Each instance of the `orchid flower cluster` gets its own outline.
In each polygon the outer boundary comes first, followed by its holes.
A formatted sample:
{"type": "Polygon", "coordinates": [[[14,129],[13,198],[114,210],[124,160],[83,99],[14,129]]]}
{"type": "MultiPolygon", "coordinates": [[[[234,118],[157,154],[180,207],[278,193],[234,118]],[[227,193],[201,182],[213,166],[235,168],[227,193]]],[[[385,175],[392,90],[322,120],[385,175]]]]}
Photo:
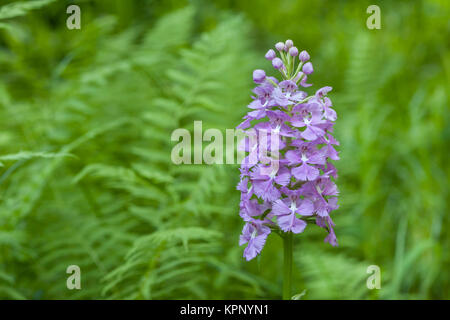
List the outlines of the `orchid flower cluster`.
{"type": "Polygon", "coordinates": [[[245,222],[239,245],[248,244],[244,251],[244,256],[247,261],[257,256],[263,248],[269,234],[273,231],[281,234],[291,232],[295,234],[302,233],[309,221],[328,231],[325,241],[336,247],[337,240],[333,229],[334,225],[329,212],[338,208],[337,201],[338,190],[333,180],[337,178],[337,170],[329,160],[338,160],[339,156],[334,146],[340,143],[331,135],[337,115],[327,94],[332,88],[327,86],[320,89],[310,96],[302,89],[312,85],[306,82],[314,70],[307,51],[300,52],[293,44],[292,40],[288,40],[284,43],[280,42],[275,45],[279,58],[272,48],[264,55],[281,74],[282,81],[266,75],[265,71],[258,69],[253,72],[253,80],[258,85],[253,91],[253,100],[248,106],[251,110],[244,116],[243,121],[237,128],[245,131],[245,137],[238,148],[246,153],[240,168],[240,181],[237,188],[241,192],[240,215],[245,222]]]}

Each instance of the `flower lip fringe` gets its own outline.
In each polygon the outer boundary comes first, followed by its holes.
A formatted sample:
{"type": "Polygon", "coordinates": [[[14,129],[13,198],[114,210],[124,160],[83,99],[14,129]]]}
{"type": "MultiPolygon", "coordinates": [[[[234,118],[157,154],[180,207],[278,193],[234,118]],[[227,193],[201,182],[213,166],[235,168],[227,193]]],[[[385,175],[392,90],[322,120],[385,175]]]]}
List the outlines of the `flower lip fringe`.
{"type": "Polygon", "coordinates": [[[337,116],[327,95],[333,88],[326,86],[316,91],[314,95],[309,96],[303,89],[312,86],[306,82],[309,75],[313,73],[313,67],[308,52],[298,50],[293,44],[292,40],[275,44],[275,50],[270,49],[264,57],[271,62],[273,67],[281,73],[282,81],[266,75],[265,71],[258,69],[253,72],[253,80],[258,86],[253,89],[253,100],[247,107],[251,109],[244,117],[243,122],[236,127],[243,130],[247,134],[238,148],[248,153],[242,162],[240,169],[240,181],[237,188],[241,192],[240,215],[245,222],[239,244],[248,244],[244,251],[245,260],[251,260],[261,252],[268,236],[273,231],[281,234],[290,232],[297,234],[304,231],[308,223],[314,223],[328,232],[325,241],[337,247],[337,240],[333,229],[334,224],[330,216],[330,212],[338,208],[337,201],[338,190],[334,181],[337,177],[337,170],[329,160],[339,160],[339,156],[334,146],[340,144],[332,135],[334,122],[337,116]]]}

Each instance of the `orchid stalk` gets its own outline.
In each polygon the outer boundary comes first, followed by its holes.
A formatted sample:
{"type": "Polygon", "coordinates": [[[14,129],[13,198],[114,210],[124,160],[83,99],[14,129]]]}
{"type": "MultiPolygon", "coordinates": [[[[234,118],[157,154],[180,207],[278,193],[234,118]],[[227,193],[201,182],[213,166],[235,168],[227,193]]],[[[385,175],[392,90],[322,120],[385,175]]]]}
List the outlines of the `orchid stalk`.
{"type": "Polygon", "coordinates": [[[334,225],[329,213],[338,208],[337,200],[338,190],[334,181],[337,177],[337,171],[331,161],[340,159],[334,146],[340,144],[332,135],[334,123],[337,117],[336,113],[332,108],[332,103],[327,94],[333,89],[329,86],[323,87],[310,96],[302,89],[312,86],[306,82],[314,70],[309,55],[306,51],[299,52],[291,40],[275,44],[279,57],[272,48],[264,56],[281,75],[281,81],[274,77],[267,76],[264,70],[258,69],[253,72],[253,80],[257,85],[253,91],[252,101],[248,106],[250,110],[237,127],[245,132],[246,136],[241,142],[239,148],[247,153],[240,166],[240,181],[237,188],[241,193],[240,208],[240,215],[245,222],[239,244],[247,244],[243,256],[248,261],[260,254],[270,233],[275,232],[283,238],[284,251],[284,269],[283,299],[291,298],[293,243],[293,235],[302,233],[309,222],[326,230],[328,234],[324,241],[337,247],[337,240],[333,229],[334,225]]]}

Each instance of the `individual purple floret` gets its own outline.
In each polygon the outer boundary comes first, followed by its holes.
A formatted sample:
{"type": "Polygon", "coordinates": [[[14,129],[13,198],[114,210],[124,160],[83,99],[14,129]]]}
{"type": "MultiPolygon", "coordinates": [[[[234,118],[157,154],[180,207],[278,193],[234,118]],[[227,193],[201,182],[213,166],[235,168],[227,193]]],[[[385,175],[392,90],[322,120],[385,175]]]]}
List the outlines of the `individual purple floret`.
{"type": "Polygon", "coordinates": [[[271,233],[270,228],[264,225],[264,221],[258,220],[253,220],[255,221],[250,221],[245,224],[239,243],[242,245],[248,242],[248,246],[244,249],[244,256],[248,262],[259,254],[263,248],[268,235],[271,233]]]}
{"type": "Polygon", "coordinates": [[[307,82],[307,76],[314,72],[309,53],[304,50],[300,52],[291,40],[275,44],[276,51],[271,48],[264,56],[281,75],[281,80],[266,75],[264,70],[258,69],[253,72],[253,79],[257,86],[253,91],[253,101],[248,105],[249,111],[238,128],[244,130],[246,138],[242,140],[239,148],[247,153],[241,164],[240,182],[236,188],[241,192],[240,215],[245,222],[239,245],[248,244],[243,253],[246,260],[251,260],[261,252],[268,236],[272,232],[301,234],[309,223],[313,223],[329,232],[324,241],[336,247],[337,241],[334,229],[335,225],[330,216],[331,212],[338,208],[337,200],[338,190],[334,181],[337,177],[337,171],[332,161],[339,160],[339,154],[335,147],[340,144],[332,135],[334,123],[337,115],[327,94],[333,89],[328,86],[321,88],[311,95],[302,90],[312,85],[307,82]]]}

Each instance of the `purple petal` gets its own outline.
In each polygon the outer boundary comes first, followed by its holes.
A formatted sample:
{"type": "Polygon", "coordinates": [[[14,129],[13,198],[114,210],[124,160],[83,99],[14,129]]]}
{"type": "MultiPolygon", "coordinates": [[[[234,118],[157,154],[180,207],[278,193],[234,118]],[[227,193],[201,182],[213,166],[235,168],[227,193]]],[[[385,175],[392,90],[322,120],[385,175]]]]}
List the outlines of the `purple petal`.
{"type": "Polygon", "coordinates": [[[304,216],[310,216],[313,214],[314,210],[314,206],[312,202],[308,199],[303,199],[301,202],[301,204],[297,210],[296,212],[304,216]]]}
{"type": "Polygon", "coordinates": [[[315,96],[319,98],[321,98],[326,95],[326,94],[332,90],[332,87],[328,86],[321,88],[316,91],[315,96]]]}
{"type": "Polygon", "coordinates": [[[281,195],[279,190],[274,186],[273,185],[271,180],[266,180],[268,181],[263,181],[255,182],[254,185],[254,190],[255,194],[263,200],[266,201],[274,201],[280,197],[281,195]]]}
{"type": "Polygon", "coordinates": [[[331,108],[326,108],[325,111],[325,118],[329,120],[334,121],[338,118],[337,117],[336,111],[331,108]]]}
{"type": "Polygon", "coordinates": [[[282,186],[286,186],[290,181],[291,177],[290,171],[286,168],[280,169],[277,175],[274,180],[275,180],[276,183],[282,186]]]}
{"type": "Polygon", "coordinates": [[[292,150],[288,150],[285,154],[285,158],[288,160],[288,164],[291,165],[296,165],[302,163],[301,158],[297,151],[292,150]]]}
{"type": "Polygon", "coordinates": [[[285,215],[290,213],[291,211],[289,207],[280,199],[279,199],[273,203],[272,208],[272,213],[278,216],[279,215],[285,215]]]}
{"type": "Polygon", "coordinates": [[[293,224],[291,228],[291,231],[296,234],[303,232],[307,224],[306,222],[300,219],[296,218],[294,218],[294,220],[293,224]]]}
{"type": "Polygon", "coordinates": [[[324,242],[328,242],[329,243],[333,246],[338,246],[337,239],[335,234],[334,231],[331,231],[326,237],[324,240],[324,242]]]}
{"type": "Polygon", "coordinates": [[[318,169],[312,166],[310,166],[305,163],[300,166],[292,169],[292,175],[296,178],[303,181],[307,181],[307,180],[311,181],[316,179],[320,173],[318,169]]]}

